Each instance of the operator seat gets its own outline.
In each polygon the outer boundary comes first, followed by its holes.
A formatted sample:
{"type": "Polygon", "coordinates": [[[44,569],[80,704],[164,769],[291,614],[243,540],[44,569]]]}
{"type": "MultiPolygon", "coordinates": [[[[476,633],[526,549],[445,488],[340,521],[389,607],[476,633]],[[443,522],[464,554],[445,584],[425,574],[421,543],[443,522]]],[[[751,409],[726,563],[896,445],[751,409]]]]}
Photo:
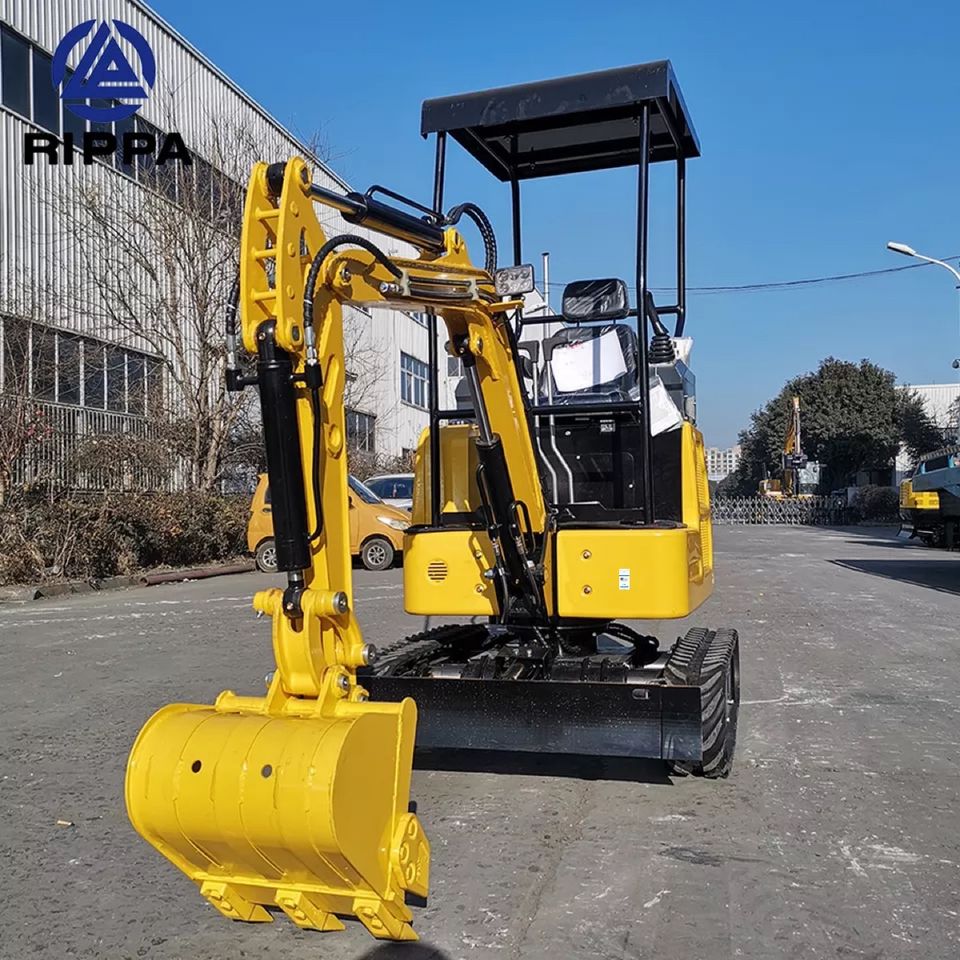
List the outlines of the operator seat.
{"type": "MultiPolygon", "coordinates": [[[[570,408],[570,412],[538,417],[537,438],[544,468],[545,491],[553,505],[565,507],[563,513],[572,522],[607,523],[642,522],[642,455],[637,333],[630,324],[620,322],[630,315],[625,283],[619,279],[579,281],[567,285],[564,292],[562,314],[566,321],[579,325],[565,327],[543,341],[545,370],[538,394],[538,405],[570,408]],[[589,406],[611,402],[636,404],[635,408],[617,411],[591,411],[589,406]]],[[[680,519],[679,482],[655,483],[655,508],[658,519],[680,519]]],[[[655,476],[675,462],[679,470],[679,431],[653,438],[655,476]]]]}

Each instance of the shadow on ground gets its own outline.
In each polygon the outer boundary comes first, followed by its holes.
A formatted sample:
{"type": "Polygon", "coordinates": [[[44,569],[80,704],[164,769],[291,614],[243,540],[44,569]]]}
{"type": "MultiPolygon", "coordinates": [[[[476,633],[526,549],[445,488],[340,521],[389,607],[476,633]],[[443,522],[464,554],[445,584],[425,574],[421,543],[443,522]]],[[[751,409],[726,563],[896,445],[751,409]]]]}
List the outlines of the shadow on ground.
{"type": "Polygon", "coordinates": [[[528,752],[422,749],[416,751],[414,765],[418,769],[458,772],[478,772],[511,775],[526,775],[601,781],[638,782],[671,786],[672,780],[663,761],[652,759],[543,754],[528,752]]]}
{"type": "Polygon", "coordinates": [[[911,540],[906,538],[884,538],[882,539],[852,539],[845,541],[849,544],[856,546],[883,547],[891,547],[910,550],[917,549],[929,549],[917,538],[911,540]]]}
{"type": "Polygon", "coordinates": [[[382,943],[375,946],[364,955],[362,960],[449,960],[449,955],[437,948],[427,943],[421,942],[382,943]]]}
{"type": "Polygon", "coordinates": [[[836,559],[827,562],[855,571],[879,577],[918,585],[942,592],[960,594],[960,560],[883,560],[861,559],[836,559]]]}

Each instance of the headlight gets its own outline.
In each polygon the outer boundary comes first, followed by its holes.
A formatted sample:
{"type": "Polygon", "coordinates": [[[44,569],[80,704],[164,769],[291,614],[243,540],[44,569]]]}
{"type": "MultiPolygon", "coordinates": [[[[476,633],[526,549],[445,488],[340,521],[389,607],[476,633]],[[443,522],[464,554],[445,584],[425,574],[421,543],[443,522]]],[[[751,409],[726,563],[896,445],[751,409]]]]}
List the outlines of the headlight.
{"type": "Polygon", "coordinates": [[[405,531],[410,526],[409,522],[400,519],[378,515],[377,520],[393,529],[400,531],[405,531]]]}
{"type": "Polygon", "coordinates": [[[495,272],[494,276],[496,292],[502,297],[516,297],[531,292],[535,289],[534,274],[534,268],[530,263],[521,265],[504,267],[495,272]]]}

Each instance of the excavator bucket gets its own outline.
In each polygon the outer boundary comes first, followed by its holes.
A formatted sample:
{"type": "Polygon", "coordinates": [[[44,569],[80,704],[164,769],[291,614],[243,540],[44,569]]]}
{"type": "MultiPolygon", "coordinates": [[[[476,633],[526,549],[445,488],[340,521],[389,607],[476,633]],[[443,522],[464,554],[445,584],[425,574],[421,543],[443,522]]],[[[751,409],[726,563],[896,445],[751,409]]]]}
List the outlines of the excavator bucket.
{"type": "Polygon", "coordinates": [[[430,848],[417,817],[407,810],[417,711],[413,702],[387,703],[341,700],[332,716],[269,714],[266,699],[238,697],[227,691],[214,706],[175,704],[162,708],[145,724],[131,752],[126,775],[126,800],[129,817],[139,833],[197,884],[203,897],[230,919],[264,923],[273,919],[271,911],[283,911],[297,926],[319,930],[344,929],[338,915],[356,916],[377,939],[416,940],[404,893],[426,897],[430,848]]]}

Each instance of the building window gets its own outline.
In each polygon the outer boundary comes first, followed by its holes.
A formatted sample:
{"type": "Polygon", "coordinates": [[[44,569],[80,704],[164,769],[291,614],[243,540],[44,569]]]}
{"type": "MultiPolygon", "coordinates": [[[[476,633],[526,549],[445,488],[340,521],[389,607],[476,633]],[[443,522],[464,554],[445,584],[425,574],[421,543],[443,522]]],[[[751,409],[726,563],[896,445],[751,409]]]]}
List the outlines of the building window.
{"type": "Polygon", "coordinates": [[[124,412],[126,403],[125,354],[120,348],[109,345],[106,349],[107,409],[116,412],[124,412]]]}
{"type": "Polygon", "coordinates": [[[426,363],[412,356],[401,352],[401,397],[404,402],[420,408],[426,408],[428,398],[429,368],[426,363]]]}
{"type": "Polygon", "coordinates": [[[123,138],[125,134],[131,134],[135,132],[135,118],[131,116],[117,120],[115,133],[117,140],[117,145],[114,162],[117,170],[132,178],[136,176],[135,161],[132,157],[129,163],[124,161],[123,150],[123,138]]]}
{"type": "Polygon", "coordinates": [[[2,101],[5,106],[25,117],[30,117],[30,45],[26,40],[4,27],[0,39],[0,61],[2,65],[0,76],[2,80],[2,101]]]}
{"type": "Polygon", "coordinates": [[[77,406],[142,416],[148,413],[159,415],[163,404],[163,364],[160,358],[99,341],[9,317],[1,317],[0,322],[0,343],[2,347],[2,387],[5,392],[25,395],[69,406],[77,406]]]}
{"type": "Polygon", "coordinates": [[[67,334],[60,334],[58,346],[57,377],[57,399],[61,404],[77,405],[81,404],[80,351],[81,339],[67,334]]]}
{"type": "Polygon", "coordinates": [[[217,226],[229,232],[239,232],[242,222],[244,199],[244,191],[242,187],[225,174],[214,168],[210,168],[210,175],[212,206],[212,222],[217,226]]]}
{"type": "Polygon", "coordinates": [[[352,449],[371,453],[375,452],[375,416],[357,411],[346,410],[346,423],[348,442],[352,449]]]}
{"type": "Polygon", "coordinates": [[[30,342],[29,324],[8,317],[3,319],[3,388],[7,393],[29,394],[30,342]]]}
{"type": "MultiPolygon", "coordinates": [[[[62,129],[65,134],[70,133],[73,135],[76,147],[79,148],[83,135],[86,130],[86,121],[71,111],[66,104],[61,104],[62,112],[62,129]]],[[[65,72],[65,76],[62,89],[65,89],[74,75],[74,71],[68,68],[65,72]]],[[[54,89],[54,95],[57,96],[61,91],[54,89]]]]}
{"type": "Polygon", "coordinates": [[[428,315],[423,312],[412,312],[407,315],[418,324],[422,326],[428,326],[428,315]]]}
{"type": "Polygon", "coordinates": [[[52,57],[38,49],[33,47],[33,119],[36,124],[56,134],[60,134],[60,104],[57,90],[53,86],[51,80],[52,57]]]}
{"type": "Polygon", "coordinates": [[[146,395],[145,376],[145,358],[140,354],[129,353],[127,357],[127,378],[128,412],[135,415],[143,416],[145,412],[146,395]]]}
{"type": "MultiPolygon", "coordinates": [[[[146,185],[154,187],[160,186],[155,154],[143,154],[137,156],[137,178],[146,185]]],[[[135,127],[138,134],[150,135],[154,138],[155,142],[159,140],[160,130],[152,124],[138,116],[135,122],[135,127]]]]}
{"type": "Polygon", "coordinates": [[[447,355],[447,376],[451,378],[458,378],[463,376],[462,363],[461,358],[447,355]]]}
{"type": "Polygon", "coordinates": [[[212,181],[212,169],[209,163],[197,156],[193,155],[194,183],[195,208],[197,212],[207,218],[211,216],[212,181]]]}
{"type": "Polygon", "coordinates": [[[152,357],[147,359],[146,375],[147,391],[147,414],[155,418],[161,416],[163,411],[163,365],[161,360],[152,357]]]}
{"type": "Polygon", "coordinates": [[[32,332],[32,347],[31,351],[32,373],[32,394],[39,399],[52,401],[56,399],[56,336],[53,331],[34,324],[32,332]]]}
{"type": "MultiPolygon", "coordinates": [[[[114,130],[112,121],[90,120],[90,131],[100,133],[113,134],[114,130]]],[[[98,98],[92,98],[89,102],[92,107],[99,109],[110,109],[113,105],[110,100],[98,98]]]]}
{"type": "Polygon", "coordinates": [[[83,404],[87,407],[103,410],[104,406],[104,347],[102,343],[91,340],[85,340],[83,346],[84,392],[83,404]]]}

